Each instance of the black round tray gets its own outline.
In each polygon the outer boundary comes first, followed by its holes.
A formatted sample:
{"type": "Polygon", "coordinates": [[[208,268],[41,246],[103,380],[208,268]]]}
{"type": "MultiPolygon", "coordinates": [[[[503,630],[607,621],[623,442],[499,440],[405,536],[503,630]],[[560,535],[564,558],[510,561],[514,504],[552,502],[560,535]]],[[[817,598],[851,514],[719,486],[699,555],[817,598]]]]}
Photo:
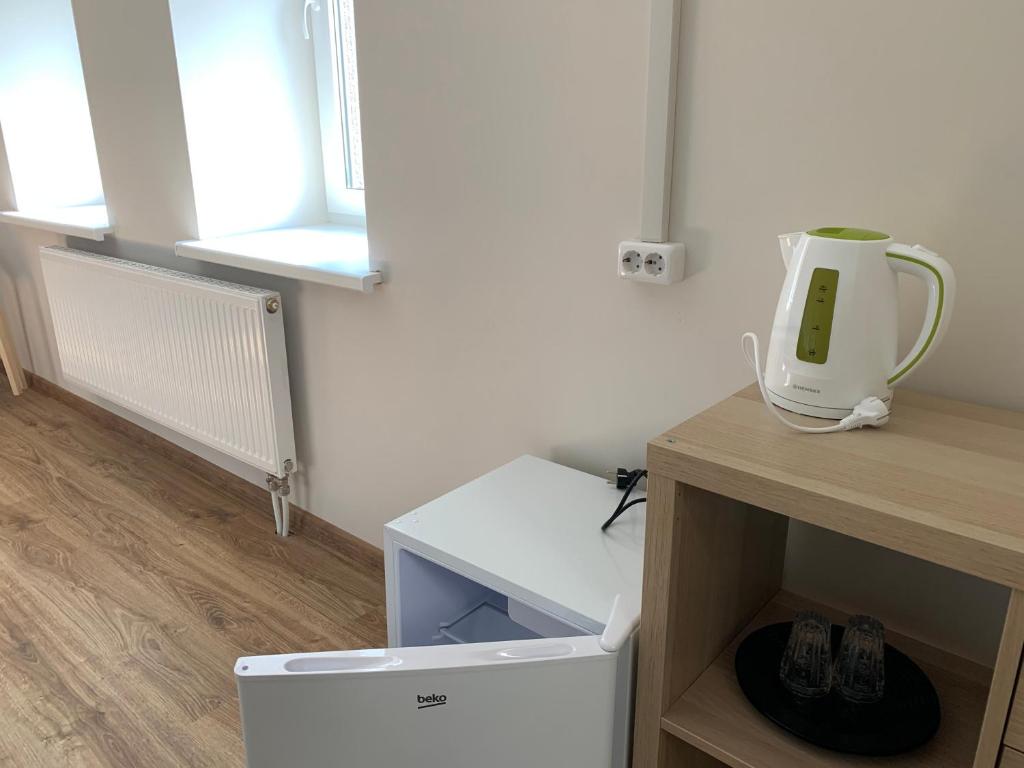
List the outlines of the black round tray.
{"type": "MultiPolygon", "coordinates": [[[[836,751],[867,756],[889,756],[909,751],[927,742],[938,731],[941,715],[939,699],[928,677],[911,659],[889,645],[885,647],[885,692],[881,701],[873,704],[856,704],[844,701],[834,689],[825,698],[801,699],[788,692],[779,680],[779,667],[792,626],[791,621],[767,626],[753,632],[744,639],[736,652],[735,667],[740,687],[755,709],[785,730],[813,744],[836,751]]],[[[837,657],[843,631],[842,627],[832,626],[832,658],[837,657]]]]}

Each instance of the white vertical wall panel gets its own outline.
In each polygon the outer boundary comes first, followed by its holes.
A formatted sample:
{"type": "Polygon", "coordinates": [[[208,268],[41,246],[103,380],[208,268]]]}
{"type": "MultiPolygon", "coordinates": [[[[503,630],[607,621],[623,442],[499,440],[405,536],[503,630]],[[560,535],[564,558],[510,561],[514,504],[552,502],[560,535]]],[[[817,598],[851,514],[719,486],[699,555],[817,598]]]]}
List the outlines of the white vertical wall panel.
{"type": "Polygon", "coordinates": [[[67,379],[111,401],[271,474],[282,475],[284,462],[295,457],[282,311],[268,312],[267,300],[281,300],[277,293],[60,247],[43,247],[40,254],[62,372],[67,379]]]}

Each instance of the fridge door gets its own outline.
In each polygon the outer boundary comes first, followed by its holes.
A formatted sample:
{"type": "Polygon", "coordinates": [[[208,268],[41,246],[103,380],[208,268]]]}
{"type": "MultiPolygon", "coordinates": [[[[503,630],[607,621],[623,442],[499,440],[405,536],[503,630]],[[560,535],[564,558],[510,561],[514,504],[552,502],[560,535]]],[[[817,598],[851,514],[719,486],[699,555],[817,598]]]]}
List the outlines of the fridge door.
{"type": "Polygon", "coordinates": [[[239,658],[235,668],[249,768],[389,768],[605,768],[613,763],[618,666],[632,661],[621,649],[621,638],[606,635],[454,645],[239,658]]]}

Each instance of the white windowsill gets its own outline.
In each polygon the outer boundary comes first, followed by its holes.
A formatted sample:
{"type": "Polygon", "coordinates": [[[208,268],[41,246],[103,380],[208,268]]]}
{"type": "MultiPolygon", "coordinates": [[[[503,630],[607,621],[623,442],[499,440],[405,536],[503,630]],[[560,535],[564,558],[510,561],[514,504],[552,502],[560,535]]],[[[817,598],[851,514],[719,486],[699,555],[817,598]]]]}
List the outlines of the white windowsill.
{"type": "Polygon", "coordinates": [[[0,221],[7,223],[48,231],[60,234],[102,241],[106,235],[113,231],[105,205],[91,205],[59,208],[0,212],[0,221]]]}
{"type": "Polygon", "coordinates": [[[321,225],[269,230],[217,238],[177,242],[174,252],[179,256],[241,268],[259,272],[346,288],[368,293],[373,291],[373,286],[382,282],[381,273],[370,268],[367,239],[363,229],[343,225],[321,225]]]}

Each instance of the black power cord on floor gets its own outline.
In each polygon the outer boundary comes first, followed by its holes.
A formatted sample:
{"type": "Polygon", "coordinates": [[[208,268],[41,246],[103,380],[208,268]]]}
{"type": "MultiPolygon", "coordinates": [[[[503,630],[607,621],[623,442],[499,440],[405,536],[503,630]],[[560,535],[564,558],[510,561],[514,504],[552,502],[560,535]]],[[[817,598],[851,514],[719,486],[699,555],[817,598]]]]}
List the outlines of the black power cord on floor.
{"type": "Polygon", "coordinates": [[[617,488],[624,489],[624,493],[614,512],[601,526],[601,531],[606,531],[609,526],[629,508],[641,502],[645,502],[647,498],[640,498],[627,502],[627,500],[641,479],[647,476],[647,470],[639,469],[628,471],[620,467],[616,473],[615,483],[617,488]]]}

